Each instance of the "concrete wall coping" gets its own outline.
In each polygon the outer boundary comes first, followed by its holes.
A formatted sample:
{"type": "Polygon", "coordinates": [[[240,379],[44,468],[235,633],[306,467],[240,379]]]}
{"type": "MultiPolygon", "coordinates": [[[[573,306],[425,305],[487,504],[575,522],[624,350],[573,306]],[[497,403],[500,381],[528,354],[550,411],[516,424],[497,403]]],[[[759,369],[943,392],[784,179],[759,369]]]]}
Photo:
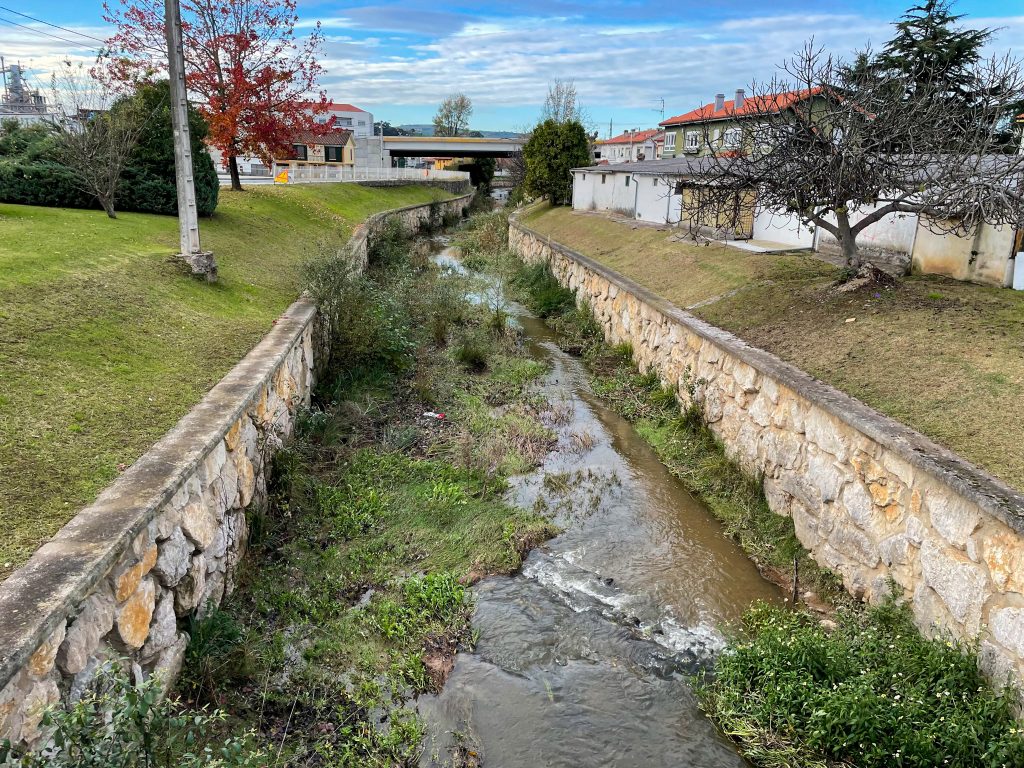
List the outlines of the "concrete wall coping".
{"type": "Polygon", "coordinates": [[[542,241],[550,248],[596,272],[618,288],[633,295],[699,336],[713,343],[764,375],[769,376],[865,435],[940,482],[946,484],[987,513],[1000,520],[1019,533],[1024,533],[1024,495],[961,457],[907,426],[878,412],[864,403],[817,379],[773,354],[744,342],[732,333],[701,320],[627,277],[519,222],[517,214],[512,214],[510,224],[519,230],[542,241]]]}
{"type": "MultiPolygon", "coordinates": [[[[304,296],[289,306],[266,335],[169,431],[89,504],[78,512],[52,539],[38,549],[27,562],[0,584],[0,691],[22,669],[31,655],[95,588],[169,500],[253,402],[316,316],[315,302],[304,296]]],[[[373,214],[355,228],[344,249],[349,252],[364,247],[373,225],[393,215],[430,207],[433,203],[406,206],[373,214]]],[[[435,201],[440,205],[471,199],[471,194],[435,201]]]]}

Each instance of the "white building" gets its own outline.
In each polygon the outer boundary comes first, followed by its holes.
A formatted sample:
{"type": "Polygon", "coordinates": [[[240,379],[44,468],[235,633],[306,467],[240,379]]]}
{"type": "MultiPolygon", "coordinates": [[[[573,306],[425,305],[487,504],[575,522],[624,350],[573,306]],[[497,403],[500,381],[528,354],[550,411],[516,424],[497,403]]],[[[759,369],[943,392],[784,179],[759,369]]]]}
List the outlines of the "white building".
{"type": "MultiPolygon", "coordinates": [[[[896,213],[886,216],[863,231],[857,241],[869,259],[872,251],[883,254],[886,261],[907,263],[917,273],[946,275],[955,279],[1008,287],[1013,279],[1016,233],[1013,228],[982,225],[975,233],[965,236],[934,233],[918,214],[896,213]]],[[[659,224],[679,225],[681,221],[683,182],[689,174],[689,165],[699,159],[674,158],[629,164],[605,164],[573,170],[573,209],[583,211],[610,211],[636,220],[659,224]]],[[[747,219],[747,231],[735,240],[746,240],[750,250],[812,249],[816,251],[837,252],[839,246],[833,236],[820,228],[806,226],[793,214],[759,206],[752,196],[752,208],[747,219]]],[[[871,211],[865,210],[854,215],[854,223],[871,211]]]]}
{"type": "MultiPolygon", "coordinates": [[[[374,120],[372,114],[351,104],[346,103],[326,102],[327,112],[316,116],[316,122],[335,128],[352,131],[353,136],[357,139],[370,137],[374,135],[374,120]]],[[[312,104],[308,110],[312,113],[312,104]]]]}
{"type": "Polygon", "coordinates": [[[660,159],[662,155],[662,149],[665,133],[659,129],[637,130],[632,128],[617,136],[607,139],[596,141],[594,145],[595,161],[603,163],[614,164],[630,162],[641,162],[660,159]]]}

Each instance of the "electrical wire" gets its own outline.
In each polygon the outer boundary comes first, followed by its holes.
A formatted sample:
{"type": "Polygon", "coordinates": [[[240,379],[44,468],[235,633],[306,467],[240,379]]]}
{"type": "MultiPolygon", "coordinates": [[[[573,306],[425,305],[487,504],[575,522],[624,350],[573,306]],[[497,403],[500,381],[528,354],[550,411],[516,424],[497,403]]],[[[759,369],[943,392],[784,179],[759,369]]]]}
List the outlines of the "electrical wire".
{"type": "Polygon", "coordinates": [[[38,35],[47,37],[82,48],[89,48],[91,51],[97,48],[94,46],[88,45],[80,41],[71,40],[25,25],[0,17],[0,24],[5,24],[23,29],[38,35]]]}
{"type": "Polygon", "coordinates": [[[25,14],[13,9],[0,5],[0,10],[11,13],[29,20],[63,31],[98,42],[105,45],[106,41],[84,33],[68,28],[25,14]]]}

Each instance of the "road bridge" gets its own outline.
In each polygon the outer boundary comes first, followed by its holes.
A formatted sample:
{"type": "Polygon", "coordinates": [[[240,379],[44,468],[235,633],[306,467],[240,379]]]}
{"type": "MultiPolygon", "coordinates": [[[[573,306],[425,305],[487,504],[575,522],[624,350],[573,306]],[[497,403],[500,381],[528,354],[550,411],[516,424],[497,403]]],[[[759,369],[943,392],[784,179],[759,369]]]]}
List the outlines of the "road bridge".
{"type": "Polygon", "coordinates": [[[385,151],[392,157],[450,157],[455,158],[496,157],[509,157],[522,149],[525,140],[520,139],[454,137],[386,136],[383,139],[385,151]]]}

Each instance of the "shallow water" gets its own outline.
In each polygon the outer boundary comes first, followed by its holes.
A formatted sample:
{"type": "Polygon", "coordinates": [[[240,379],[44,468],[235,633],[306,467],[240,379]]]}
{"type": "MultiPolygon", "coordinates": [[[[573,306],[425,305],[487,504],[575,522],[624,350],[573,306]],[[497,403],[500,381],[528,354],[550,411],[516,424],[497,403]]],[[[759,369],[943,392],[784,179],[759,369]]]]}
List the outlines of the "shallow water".
{"type": "MultiPolygon", "coordinates": [[[[631,425],[603,405],[591,392],[583,363],[559,350],[549,329],[519,306],[511,309],[524,330],[532,353],[552,367],[540,386],[554,405],[548,419],[560,440],[539,470],[511,481],[510,502],[544,510],[565,532],[530,554],[518,576],[488,578],[476,586],[473,626],[479,638],[474,652],[460,652],[449,680],[440,695],[420,697],[418,707],[430,732],[420,766],[451,765],[458,744],[474,753],[478,764],[493,768],[558,768],[688,766],[703,768],[746,765],[697,707],[686,677],[708,665],[724,642],[722,631],[755,600],[782,601],[780,590],[764,579],[703,505],[670,474],[631,425]]],[[[448,248],[434,260],[459,272],[462,268],[448,248]]]]}

